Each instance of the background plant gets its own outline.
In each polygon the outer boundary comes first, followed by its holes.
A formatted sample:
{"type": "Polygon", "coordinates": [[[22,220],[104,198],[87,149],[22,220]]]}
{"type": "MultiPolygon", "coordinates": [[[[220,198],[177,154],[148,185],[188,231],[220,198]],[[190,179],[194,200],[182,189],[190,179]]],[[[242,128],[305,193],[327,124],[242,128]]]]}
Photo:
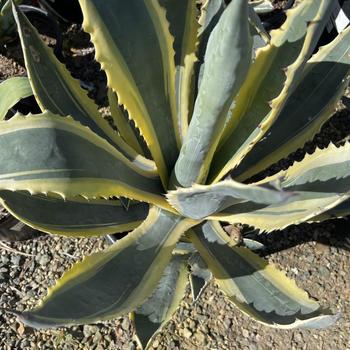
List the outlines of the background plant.
{"type": "MultiPolygon", "coordinates": [[[[0,123],[0,195],[6,208],[20,220],[42,231],[75,237],[100,235],[133,230],[130,234],[104,251],[87,257],[65,274],[49,292],[40,307],[17,315],[28,325],[42,327],[87,323],[113,318],[131,312],[141,343],[145,345],[175,311],[184,294],[189,272],[193,295],[196,300],[212,274],[217,284],[237,307],[258,321],[274,327],[290,328],[297,327],[320,328],[328,326],[337,319],[277,270],[245,248],[237,246],[223,230],[219,222],[244,223],[268,232],[304,221],[317,220],[348,212],[349,145],[319,150],[288,169],[258,183],[244,184],[249,178],[297,148],[314,135],[329,117],[348,84],[349,64],[349,30],[345,30],[331,43],[312,55],[331,11],[332,2],[306,0],[287,13],[287,20],[280,30],[265,33],[244,0],[235,0],[225,9],[224,2],[212,0],[204,6],[200,20],[196,21],[196,7],[194,1],[106,1],[80,0],[84,16],[83,28],[90,34],[95,47],[96,57],[107,76],[112,117],[120,133],[115,132],[99,114],[96,106],[47,47],[21,12],[14,9],[23,48],[29,79],[20,81],[30,86],[43,112],[39,115],[17,116],[0,123]],[[117,196],[129,198],[127,203],[116,200],[117,196]],[[129,124],[128,118],[133,120],[137,130],[129,124]]],[[[14,88],[3,111],[22,95],[14,88]]],[[[5,83],[16,87],[18,83],[13,79],[5,83]]]]}
{"type": "MultiPolygon", "coordinates": [[[[9,0],[0,0],[0,42],[5,42],[10,39],[13,38],[13,34],[15,31],[15,26],[16,28],[15,22],[13,18],[11,1],[9,0]]],[[[19,4],[23,1],[19,0],[18,0],[13,1],[17,4],[19,4]]]]}

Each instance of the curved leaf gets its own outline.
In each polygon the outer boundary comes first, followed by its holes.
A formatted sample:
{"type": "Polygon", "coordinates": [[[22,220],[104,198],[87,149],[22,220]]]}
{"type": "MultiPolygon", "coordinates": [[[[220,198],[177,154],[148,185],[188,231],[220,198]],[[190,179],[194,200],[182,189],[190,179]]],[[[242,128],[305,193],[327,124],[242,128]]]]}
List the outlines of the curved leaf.
{"type": "Polygon", "coordinates": [[[319,222],[332,219],[343,218],[349,215],[350,215],[350,200],[347,200],[328,210],[317,216],[316,216],[309,220],[309,222],[319,222]]]}
{"type": "Polygon", "coordinates": [[[341,195],[334,193],[302,192],[294,192],[294,196],[286,202],[267,206],[258,205],[253,203],[247,202],[248,206],[244,212],[239,204],[228,208],[216,214],[209,217],[214,220],[226,221],[232,224],[243,223],[254,227],[263,231],[269,232],[275,230],[280,230],[290,225],[304,222],[336,206],[349,198],[347,194],[341,195]]]}
{"type": "Polygon", "coordinates": [[[279,116],[268,132],[265,138],[260,141],[244,159],[239,166],[230,175],[238,180],[242,181],[265,169],[277,161],[287,156],[312,138],[320,129],[323,123],[332,115],[339,100],[349,83],[350,61],[350,50],[349,46],[350,36],[350,27],[327,46],[321,48],[306,64],[302,79],[287,101],[279,116]]]}
{"type": "Polygon", "coordinates": [[[98,111],[97,106],[87,95],[87,93],[80,87],[80,83],[72,77],[66,67],[57,60],[51,49],[48,48],[42,40],[36,30],[22,13],[14,7],[13,9],[15,18],[18,26],[28,74],[33,91],[37,101],[42,110],[49,110],[55,114],[59,114],[63,116],[69,115],[82,124],[88,127],[98,135],[106,140],[114,146],[137,166],[144,170],[154,174],[155,170],[154,163],[140,156],[128,145],[123,140],[110,126],[107,121],[102,118],[98,111]]]}
{"type": "Polygon", "coordinates": [[[310,191],[328,193],[349,193],[350,189],[350,144],[346,142],[345,146],[337,148],[334,144],[330,144],[326,149],[318,149],[312,154],[307,154],[302,161],[296,162],[286,170],[278,173],[261,181],[256,184],[261,184],[271,182],[277,182],[279,187],[283,188],[290,191],[310,191]]]}
{"type": "Polygon", "coordinates": [[[145,154],[141,146],[138,138],[135,129],[131,127],[130,122],[127,115],[127,112],[122,110],[122,107],[119,105],[116,93],[110,88],[108,90],[108,97],[111,113],[113,120],[115,126],[117,127],[118,131],[122,137],[127,143],[129,145],[138,153],[142,155],[145,154]]]}
{"type": "Polygon", "coordinates": [[[129,204],[128,211],[119,201],[113,200],[86,200],[82,199],[66,200],[43,196],[32,196],[27,193],[6,191],[0,191],[1,204],[14,216],[27,225],[43,232],[52,233],[72,237],[86,237],[103,235],[129,231],[135,228],[147,217],[148,209],[148,204],[134,202],[129,204]]]}
{"type": "Polygon", "coordinates": [[[83,28],[90,34],[96,50],[96,59],[101,65],[107,76],[108,86],[117,93],[119,101],[126,109],[145,139],[159,170],[162,181],[166,186],[168,179],[168,173],[175,163],[178,153],[178,146],[180,142],[176,112],[175,93],[175,75],[174,52],[164,10],[160,6],[157,0],[106,0],[102,2],[95,0],[79,0],[84,16],[83,28]]]}
{"type": "Polygon", "coordinates": [[[191,122],[172,175],[172,183],[187,187],[195,183],[201,183],[205,181],[211,160],[226,122],[226,117],[233,100],[245,78],[250,64],[251,56],[251,44],[248,17],[248,6],[246,0],[237,0],[230,3],[223,13],[210,36],[206,51],[203,76],[195,104],[191,122]]]}
{"type": "MultiPolygon", "coordinates": [[[[233,205],[249,201],[264,204],[276,204],[286,201],[294,195],[289,192],[285,192],[260,186],[242,184],[231,180],[226,180],[217,184],[209,185],[195,185],[189,188],[179,189],[175,191],[168,192],[167,197],[169,202],[178,212],[187,217],[195,219],[201,219],[219,212],[233,205]]],[[[244,206],[241,207],[244,211],[244,206]]]]}
{"type": "Polygon", "coordinates": [[[31,96],[33,93],[29,81],[27,77],[13,77],[3,81],[0,85],[0,120],[4,120],[10,108],[17,104],[21,99],[31,96]]]}
{"type": "Polygon", "coordinates": [[[172,251],[180,237],[193,223],[165,211],[152,207],[146,221],[126,237],[118,241],[107,249],[98,253],[93,254],[82,261],[74,265],[72,269],[65,273],[55,286],[49,290],[48,294],[39,306],[33,310],[21,313],[17,313],[22,322],[32,327],[41,328],[55,327],[63,325],[90,323],[118,317],[134,310],[146,300],[158,284],[166,267],[171,259],[172,251]]]}
{"type": "Polygon", "coordinates": [[[87,198],[118,196],[123,196],[142,201],[153,202],[161,206],[170,207],[162,197],[162,185],[157,177],[147,177],[149,173],[140,171],[139,168],[133,166],[125,157],[106,141],[95,134],[87,128],[69,118],[54,115],[48,111],[42,114],[25,117],[17,115],[9,121],[0,122],[0,162],[2,166],[0,172],[0,189],[29,191],[33,194],[52,192],[68,198],[81,195],[87,198]]]}
{"type": "Polygon", "coordinates": [[[191,230],[191,238],[202,257],[212,271],[219,287],[226,294],[230,301],[244,313],[258,321],[269,326],[288,329],[293,328],[325,328],[334,323],[339,317],[321,309],[316,301],[308,297],[307,293],[296,286],[295,282],[289,279],[281,272],[267,262],[245,248],[234,247],[218,222],[207,222],[191,230]]]}
{"type": "Polygon", "coordinates": [[[329,8],[332,4],[332,0],[305,0],[287,12],[287,18],[284,24],[278,29],[271,32],[271,39],[269,44],[258,50],[256,54],[256,58],[240,91],[236,102],[232,110],[232,115],[226,126],[221,140],[213,160],[209,177],[209,182],[217,182],[231,170],[238,166],[241,161],[258,141],[264,136],[280,113],[287,99],[300,79],[306,62],[312,53],[326,24],[330,14],[329,8]]]}
{"type": "Polygon", "coordinates": [[[189,116],[193,109],[194,97],[194,70],[196,59],[196,54],[198,39],[197,35],[199,27],[196,17],[197,9],[195,1],[191,0],[160,0],[160,5],[165,8],[170,32],[174,38],[175,61],[176,69],[176,98],[178,127],[181,140],[183,140],[188,128],[189,120],[189,116]]]}
{"type": "Polygon", "coordinates": [[[143,348],[146,349],[150,348],[152,342],[156,334],[160,332],[176,311],[185,295],[186,287],[188,283],[187,261],[188,256],[174,255],[165,269],[156,289],[153,292],[151,297],[144,303],[136,309],[132,316],[138,340],[143,348]]]}

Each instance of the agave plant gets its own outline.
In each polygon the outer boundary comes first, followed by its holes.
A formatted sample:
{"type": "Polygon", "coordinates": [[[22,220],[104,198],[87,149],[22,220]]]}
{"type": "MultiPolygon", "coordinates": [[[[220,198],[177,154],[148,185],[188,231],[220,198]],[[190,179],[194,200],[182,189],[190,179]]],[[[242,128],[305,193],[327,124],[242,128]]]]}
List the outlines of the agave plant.
{"type": "Polygon", "coordinates": [[[105,250],[87,257],[62,276],[37,308],[16,314],[27,325],[40,328],[91,323],[118,317],[129,313],[134,321],[140,343],[147,347],[153,337],[172,316],[184,295],[189,278],[195,300],[213,275],[216,284],[239,309],[259,322],[273,327],[290,328],[322,328],[330,325],[339,318],[325,310],[281,272],[245,248],[237,245],[223,229],[221,222],[246,224],[267,232],[305,221],[320,220],[336,215],[343,216],[349,212],[350,144],[337,149],[333,144],[308,156],[288,169],[257,183],[249,183],[249,179],[302,145],[314,135],[331,115],[349,80],[349,49],[350,29],[345,30],[333,42],[313,53],[331,10],[332,0],[305,0],[287,12],[287,20],[280,29],[265,34],[245,0],[233,0],[227,7],[222,0],[211,0],[204,5],[198,22],[195,0],[80,0],[84,18],[83,27],[90,35],[95,48],[96,58],[107,75],[111,112],[118,133],[102,118],[96,105],[45,45],[23,14],[14,7],[31,88],[42,110],[42,114],[23,116],[18,114],[9,120],[0,122],[0,196],[5,207],[16,217],[28,225],[45,232],[72,237],[96,236],[131,231],[128,235],[105,250]],[[264,47],[256,48],[258,33],[263,33],[264,47]],[[129,198],[128,203],[117,198],[129,198]]]}

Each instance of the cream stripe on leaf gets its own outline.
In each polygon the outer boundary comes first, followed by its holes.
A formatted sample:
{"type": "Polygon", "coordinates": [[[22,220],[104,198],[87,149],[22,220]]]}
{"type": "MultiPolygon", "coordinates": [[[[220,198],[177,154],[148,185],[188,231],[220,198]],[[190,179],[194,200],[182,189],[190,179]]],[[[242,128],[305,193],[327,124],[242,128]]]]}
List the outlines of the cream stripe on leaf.
{"type": "Polygon", "coordinates": [[[129,120],[127,112],[119,105],[116,93],[110,88],[108,90],[108,97],[112,119],[121,136],[127,143],[129,145],[139,154],[144,155],[144,151],[143,151],[139,137],[136,129],[131,126],[131,120],[129,120]]]}
{"type": "Polygon", "coordinates": [[[40,231],[72,237],[86,237],[103,235],[129,231],[135,229],[146,217],[148,213],[148,206],[146,203],[134,202],[130,203],[127,211],[124,207],[118,200],[90,200],[82,199],[66,200],[41,195],[33,196],[27,193],[23,192],[0,191],[0,196],[2,204],[12,215],[29,226],[40,231]]]}
{"type": "Polygon", "coordinates": [[[269,326],[286,329],[293,328],[324,328],[330,326],[338,319],[340,315],[332,315],[326,310],[322,310],[317,302],[312,299],[291,280],[273,266],[247,249],[235,246],[223,230],[218,222],[207,222],[191,230],[191,238],[198,251],[211,270],[219,287],[226,295],[230,301],[244,313],[257,321],[269,326]]]}
{"type": "Polygon", "coordinates": [[[287,156],[311,139],[320,129],[323,123],[333,115],[336,105],[349,83],[350,63],[350,27],[329,44],[321,48],[306,64],[302,79],[288,99],[279,116],[266,135],[247,155],[236,169],[230,175],[238,180],[242,181],[263,170],[275,162],[287,156]]]}
{"type": "Polygon", "coordinates": [[[86,92],[82,89],[78,80],[74,79],[64,65],[58,61],[51,49],[47,47],[40,37],[36,30],[22,13],[14,7],[14,14],[18,26],[27,70],[31,85],[36,99],[42,111],[49,110],[53,113],[64,116],[69,115],[82,124],[88,127],[98,135],[104,138],[126,156],[131,161],[135,162],[135,165],[151,173],[155,173],[155,166],[153,162],[144,158],[139,156],[110,126],[107,121],[103,119],[99,112],[96,104],[88,97],[86,92]]]}
{"type": "Polygon", "coordinates": [[[185,220],[168,212],[153,207],[144,223],[127,236],[107,249],[87,257],[81,262],[74,265],[72,269],[65,273],[53,288],[49,289],[48,294],[41,304],[35,309],[18,314],[20,319],[26,324],[32,327],[41,328],[55,327],[65,325],[90,323],[122,316],[132,311],[145,302],[155,289],[172,257],[172,251],[180,237],[194,222],[190,220],[185,220]]]}
{"type": "Polygon", "coordinates": [[[90,130],[68,117],[56,116],[49,112],[38,115],[32,115],[25,117],[17,115],[9,121],[0,122],[0,161],[2,165],[0,172],[0,189],[17,190],[25,190],[35,194],[53,192],[68,198],[81,195],[88,198],[116,196],[121,196],[142,201],[151,202],[164,207],[169,207],[162,195],[163,190],[159,178],[149,177],[147,172],[142,172],[106,141],[95,134],[90,130]]]}
{"type": "Polygon", "coordinates": [[[220,138],[226,119],[227,114],[234,98],[245,78],[251,61],[251,44],[248,17],[248,6],[246,0],[235,0],[226,8],[210,36],[206,50],[203,76],[200,85],[194,108],[194,110],[188,130],[172,175],[172,184],[187,187],[195,183],[203,183],[206,179],[212,157],[220,138]]]}
{"type": "Polygon", "coordinates": [[[269,44],[257,50],[256,58],[240,91],[232,110],[232,115],[227,124],[212,163],[208,182],[216,182],[237,166],[258,141],[264,136],[278,116],[292,91],[299,80],[307,61],[314,49],[330,14],[329,8],[333,4],[332,0],[306,0],[301,2],[294,8],[288,11],[285,23],[278,29],[271,32],[271,40],[269,44]]]}
{"type": "Polygon", "coordinates": [[[326,211],[321,214],[310,219],[309,222],[318,222],[332,219],[343,218],[350,215],[350,201],[349,199],[345,201],[336,206],[331,209],[326,211]]]}
{"type": "Polygon", "coordinates": [[[341,194],[350,192],[350,144],[346,142],[345,146],[337,147],[332,143],[325,149],[318,149],[311,155],[307,153],[302,161],[296,162],[289,168],[261,181],[256,184],[261,184],[270,182],[279,184],[278,186],[287,190],[304,191],[310,191],[328,193],[336,193],[341,194]]]}
{"type": "Polygon", "coordinates": [[[96,59],[106,73],[108,85],[117,93],[119,103],[123,105],[141,132],[152,154],[163,182],[166,186],[168,180],[168,173],[173,167],[178,155],[178,146],[180,142],[175,102],[175,71],[173,41],[169,31],[164,10],[160,6],[157,0],[106,0],[102,2],[95,0],[79,0],[84,16],[83,28],[90,34],[96,50],[96,59]]]}
{"type": "Polygon", "coordinates": [[[249,202],[245,203],[245,208],[238,204],[223,210],[222,212],[210,216],[210,219],[224,221],[234,224],[245,224],[252,226],[261,231],[270,232],[274,230],[280,230],[293,224],[298,224],[309,220],[336,206],[349,198],[348,194],[309,192],[296,192],[288,201],[277,204],[266,206],[259,204],[249,202]]]}
{"type": "Polygon", "coordinates": [[[179,306],[185,295],[188,280],[187,261],[189,257],[188,255],[174,255],[168,265],[165,269],[161,278],[156,288],[149,299],[135,310],[132,316],[138,340],[143,349],[147,350],[152,346],[152,342],[154,338],[162,329],[171,318],[179,306]]]}
{"type": "Polygon", "coordinates": [[[197,8],[194,0],[159,0],[160,5],[165,8],[167,19],[169,22],[169,29],[174,38],[174,42],[176,73],[176,95],[178,122],[178,126],[181,140],[183,140],[188,128],[189,120],[189,115],[193,112],[194,94],[194,78],[197,46],[198,42],[198,35],[199,25],[196,19],[197,8]]]}
{"type": "Polygon", "coordinates": [[[31,96],[33,93],[29,81],[27,77],[13,77],[3,81],[0,85],[0,120],[4,120],[10,108],[17,104],[21,99],[31,96]]]}

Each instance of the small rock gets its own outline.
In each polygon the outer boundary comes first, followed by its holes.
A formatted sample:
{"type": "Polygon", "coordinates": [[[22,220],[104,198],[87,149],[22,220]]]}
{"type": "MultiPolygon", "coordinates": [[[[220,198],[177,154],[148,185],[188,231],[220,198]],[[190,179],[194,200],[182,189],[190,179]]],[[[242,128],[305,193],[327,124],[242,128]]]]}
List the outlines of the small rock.
{"type": "Polygon", "coordinates": [[[319,272],[322,277],[329,277],[330,273],[330,272],[325,266],[321,266],[319,269],[319,272]]]}
{"type": "Polygon", "coordinates": [[[296,275],[298,275],[299,271],[297,268],[293,267],[292,269],[291,267],[291,271],[296,275]]]}
{"type": "Polygon", "coordinates": [[[153,345],[152,343],[153,348],[157,349],[159,346],[160,345],[158,340],[156,339],[153,343],[153,345]]]}
{"type": "Polygon", "coordinates": [[[122,322],[121,326],[123,330],[128,331],[129,329],[130,323],[128,318],[124,318],[122,322]]]}
{"type": "Polygon", "coordinates": [[[310,254],[311,255],[306,256],[306,261],[310,263],[312,263],[314,260],[314,256],[310,254]]]}
{"type": "Polygon", "coordinates": [[[22,257],[18,255],[14,255],[12,256],[11,257],[11,263],[16,266],[19,266],[20,264],[21,258],[22,257]]]}
{"type": "Polygon", "coordinates": [[[183,330],[183,336],[188,339],[192,336],[192,333],[190,329],[186,328],[183,330]]]}
{"type": "Polygon", "coordinates": [[[9,262],[9,258],[7,256],[3,255],[1,257],[1,261],[3,264],[7,264],[9,262]]]}
{"type": "Polygon", "coordinates": [[[249,336],[249,331],[245,329],[243,329],[242,332],[242,334],[244,338],[248,338],[249,336]]]}
{"type": "Polygon", "coordinates": [[[51,260],[49,256],[47,255],[38,255],[36,259],[37,262],[42,266],[43,266],[47,265],[50,261],[51,260]]]}
{"type": "Polygon", "coordinates": [[[199,332],[196,332],[194,336],[196,340],[199,344],[205,344],[206,342],[206,338],[205,333],[204,335],[201,331],[197,331],[199,332]]]}
{"type": "Polygon", "coordinates": [[[93,335],[98,331],[98,327],[96,326],[85,325],[83,328],[83,333],[86,338],[87,338],[93,335]]]}
{"type": "Polygon", "coordinates": [[[21,336],[25,333],[25,328],[23,324],[21,322],[19,326],[17,329],[17,333],[21,336]]]}
{"type": "Polygon", "coordinates": [[[303,337],[301,333],[299,332],[297,333],[295,333],[294,337],[294,341],[298,343],[302,343],[303,341],[303,337]]]}
{"type": "Polygon", "coordinates": [[[102,338],[102,336],[100,332],[98,331],[100,330],[97,330],[94,335],[93,338],[93,342],[96,344],[98,344],[102,338]]]}

